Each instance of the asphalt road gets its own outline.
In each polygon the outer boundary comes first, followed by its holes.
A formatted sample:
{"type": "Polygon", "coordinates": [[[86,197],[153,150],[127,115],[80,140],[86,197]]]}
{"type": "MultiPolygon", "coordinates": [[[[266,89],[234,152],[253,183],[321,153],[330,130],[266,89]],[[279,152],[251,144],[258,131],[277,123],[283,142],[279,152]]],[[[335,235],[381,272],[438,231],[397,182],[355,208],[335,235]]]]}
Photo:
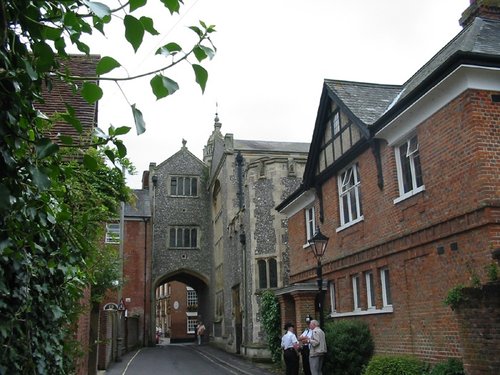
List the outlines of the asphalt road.
{"type": "Polygon", "coordinates": [[[122,358],[122,362],[115,363],[104,373],[107,375],[157,375],[161,374],[176,375],[265,375],[273,374],[261,365],[257,365],[242,358],[209,346],[183,345],[172,345],[158,345],[154,347],[143,348],[133,352],[129,353],[122,358]]]}

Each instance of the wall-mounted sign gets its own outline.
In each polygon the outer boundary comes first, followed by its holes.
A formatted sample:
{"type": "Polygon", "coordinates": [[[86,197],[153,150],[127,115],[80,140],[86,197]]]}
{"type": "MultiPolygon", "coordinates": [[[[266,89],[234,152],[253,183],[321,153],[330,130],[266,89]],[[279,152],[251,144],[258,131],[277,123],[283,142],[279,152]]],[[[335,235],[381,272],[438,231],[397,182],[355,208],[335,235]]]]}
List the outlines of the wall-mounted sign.
{"type": "Polygon", "coordinates": [[[177,301],[175,301],[173,305],[173,306],[176,311],[179,307],[179,302],[177,301]]]}

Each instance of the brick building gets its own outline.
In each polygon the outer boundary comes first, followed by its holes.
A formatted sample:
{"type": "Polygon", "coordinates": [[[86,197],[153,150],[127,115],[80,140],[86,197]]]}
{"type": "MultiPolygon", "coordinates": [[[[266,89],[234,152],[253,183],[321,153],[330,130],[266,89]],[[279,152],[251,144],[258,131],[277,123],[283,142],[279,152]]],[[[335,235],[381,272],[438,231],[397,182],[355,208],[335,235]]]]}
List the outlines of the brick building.
{"type": "MultiPolygon", "coordinates": [[[[305,172],[303,185],[277,207],[278,211],[287,214],[290,252],[290,284],[278,291],[283,320],[293,320],[302,329],[305,315],[314,312],[316,293],[316,261],[307,242],[318,226],[329,239],[329,245],[322,260],[327,300],[327,320],[360,319],[367,322],[374,337],[376,353],[413,354],[429,362],[438,362],[450,357],[463,357],[464,343],[460,335],[456,314],[443,302],[449,290],[459,284],[470,285],[471,281],[488,282],[485,267],[492,263],[492,251],[499,247],[500,183],[500,12],[498,1],[476,1],[464,12],[460,21],[464,29],[403,85],[386,85],[335,80],[325,80],[305,172]]],[[[469,374],[492,374],[491,369],[484,372],[468,367],[469,374]]]]}

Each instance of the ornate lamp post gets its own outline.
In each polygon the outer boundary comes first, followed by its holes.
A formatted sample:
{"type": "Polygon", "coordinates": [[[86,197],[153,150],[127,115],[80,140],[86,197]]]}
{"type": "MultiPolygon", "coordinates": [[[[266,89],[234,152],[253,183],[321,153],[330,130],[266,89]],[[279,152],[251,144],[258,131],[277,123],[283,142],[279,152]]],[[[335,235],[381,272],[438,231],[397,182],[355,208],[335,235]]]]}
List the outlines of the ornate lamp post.
{"type": "Polygon", "coordinates": [[[328,244],[329,238],[322,234],[318,226],[316,232],[312,238],[308,240],[308,241],[312,248],[315,257],[317,261],[317,271],[319,296],[318,301],[318,306],[320,314],[320,324],[321,328],[324,328],[324,313],[323,308],[324,298],[322,284],[323,286],[322,270],[322,266],[321,259],[324,255],[328,244]]]}

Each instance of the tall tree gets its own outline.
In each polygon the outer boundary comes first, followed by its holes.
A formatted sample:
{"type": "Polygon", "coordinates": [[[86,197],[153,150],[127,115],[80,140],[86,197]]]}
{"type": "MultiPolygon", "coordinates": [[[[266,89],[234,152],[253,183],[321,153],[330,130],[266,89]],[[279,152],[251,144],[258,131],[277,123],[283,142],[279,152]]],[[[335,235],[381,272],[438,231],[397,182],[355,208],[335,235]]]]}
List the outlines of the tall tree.
{"type": "MultiPolygon", "coordinates": [[[[81,136],[85,135],[77,116],[78,109],[67,103],[65,112],[52,119],[36,109],[36,105],[49,95],[54,80],[65,81],[90,104],[101,99],[102,91],[96,82],[105,79],[117,82],[135,77],[102,77],[122,64],[110,56],[102,57],[93,76],[76,75],[67,69],[68,46],[73,43],[83,54],[90,54],[91,48],[82,41],[82,35],[98,31],[104,34],[106,26],[114,19],[124,23],[124,37],[137,52],[146,33],[156,36],[153,17],[135,17],[135,12],[146,4],[148,0],[131,0],[113,9],[100,2],[85,0],[48,1],[30,0],[0,0],[0,312],[0,374],[71,374],[73,361],[67,339],[71,325],[78,313],[78,302],[86,285],[104,283],[96,269],[96,253],[100,235],[98,223],[114,215],[118,202],[127,198],[127,191],[120,170],[103,163],[103,155],[117,166],[126,164],[126,148],[119,137],[129,131],[131,127],[110,128],[106,131],[98,129],[84,142],[62,133],[56,140],[48,135],[55,121],[64,121],[81,136]]],[[[200,62],[215,55],[215,48],[210,39],[215,27],[201,23],[190,28],[199,37],[195,45],[185,50],[178,43],[170,42],[159,48],[157,54],[165,56],[165,65],[143,75],[151,75],[151,88],[158,99],[173,94],[178,88],[177,82],[165,75],[169,68],[180,63],[191,63],[197,84],[204,90],[208,75],[200,62]]],[[[139,134],[146,130],[142,114],[132,103],[131,118],[139,134]]],[[[170,14],[180,11],[182,0],[160,0],[170,14]]]]}

